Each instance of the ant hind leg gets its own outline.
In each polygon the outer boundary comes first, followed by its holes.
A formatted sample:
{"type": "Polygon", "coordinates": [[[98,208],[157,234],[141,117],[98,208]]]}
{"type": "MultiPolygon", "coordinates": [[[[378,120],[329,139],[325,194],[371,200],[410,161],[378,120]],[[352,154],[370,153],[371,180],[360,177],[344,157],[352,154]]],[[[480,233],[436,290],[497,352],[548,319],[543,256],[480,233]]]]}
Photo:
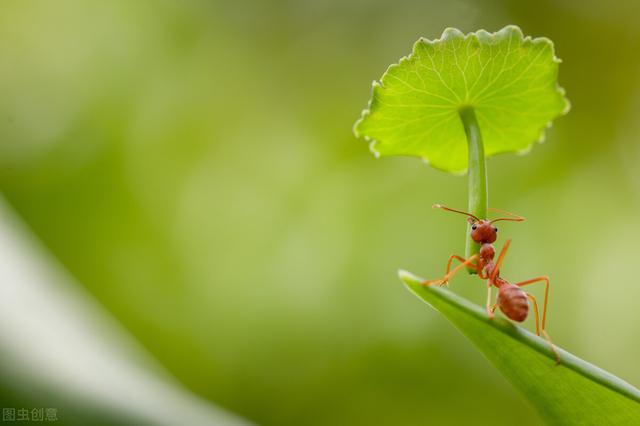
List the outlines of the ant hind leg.
{"type": "Polygon", "coordinates": [[[543,305],[542,324],[542,330],[545,330],[548,299],[550,284],[549,278],[545,276],[535,278],[516,283],[514,284],[519,287],[539,282],[545,281],[545,288],[543,305]]]}
{"type": "Polygon", "coordinates": [[[560,357],[549,335],[544,328],[544,322],[541,330],[539,322],[538,306],[536,298],[532,294],[526,293],[527,296],[532,303],[534,311],[536,323],[536,333],[539,337],[541,332],[542,332],[545,338],[548,342],[555,357],[556,361],[556,365],[560,365],[560,357]]]}
{"type": "Polygon", "coordinates": [[[528,298],[532,303],[534,309],[536,328],[536,335],[540,337],[540,324],[538,311],[538,307],[536,298],[532,294],[526,293],[526,294],[528,298]]]}

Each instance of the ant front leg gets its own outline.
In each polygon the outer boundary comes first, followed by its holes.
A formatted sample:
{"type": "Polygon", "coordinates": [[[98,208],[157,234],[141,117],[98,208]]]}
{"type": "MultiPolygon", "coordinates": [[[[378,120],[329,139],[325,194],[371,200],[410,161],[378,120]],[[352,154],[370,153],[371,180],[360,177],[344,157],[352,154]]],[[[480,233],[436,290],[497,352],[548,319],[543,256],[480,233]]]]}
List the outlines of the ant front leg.
{"type": "Polygon", "coordinates": [[[478,255],[476,254],[465,260],[461,257],[456,255],[452,255],[449,260],[447,267],[447,271],[444,277],[436,280],[425,281],[421,284],[424,286],[438,285],[442,286],[447,284],[448,280],[465,267],[469,265],[474,266],[477,270],[478,266],[471,264],[478,259],[478,255]],[[454,259],[461,261],[462,262],[451,271],[451,265],[454,259]]]}
{"type": "MultiPolygon", "coordinates": [[[[451,255],[448,261],[446,270],[445,275],[449,275],[453,261],[456,260],[464,264],[466,261],[463,257],[456,255],[451,255]]],[[[480,274],[481,270],[479,259],[476,260],[478,260],[476,264],[475,265],[471,264],[469,265],[476,269],[476,272],[480,274]]]]}

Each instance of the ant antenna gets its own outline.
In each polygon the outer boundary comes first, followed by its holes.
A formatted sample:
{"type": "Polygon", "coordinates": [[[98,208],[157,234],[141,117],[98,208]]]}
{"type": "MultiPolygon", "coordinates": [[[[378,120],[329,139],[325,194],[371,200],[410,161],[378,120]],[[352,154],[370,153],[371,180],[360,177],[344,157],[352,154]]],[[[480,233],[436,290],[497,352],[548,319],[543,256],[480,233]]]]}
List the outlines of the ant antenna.
{"type": "Polygon", "coordinates": [[[526,220],[524,217],[502,210],[495,208],[489,208],[488,210],[494,211],[505,214],[512,217],[506,217],[494,219],[489,222],[492,223],[503,220],[506,221],[512,221],[521,222],[526,220]]]}
{"type": "Polygon", "coordinates": [[[475,215],[462,211],[450,208],[440,204],[435,204],[431,207],[435,208],[439,208],[445,210],[454,212],[466,215],[475,220],[476,221],[481,221],[475,215]]]}

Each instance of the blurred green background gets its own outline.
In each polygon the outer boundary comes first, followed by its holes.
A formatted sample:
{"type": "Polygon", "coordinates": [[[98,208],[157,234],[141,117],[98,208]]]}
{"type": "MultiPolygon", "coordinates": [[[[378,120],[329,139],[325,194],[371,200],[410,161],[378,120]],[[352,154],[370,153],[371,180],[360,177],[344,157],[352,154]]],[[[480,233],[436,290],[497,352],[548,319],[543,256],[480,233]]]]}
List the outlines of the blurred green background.
{"type": "MultiPolygon", "coordinates": [[[[465,208],[467,180],[431,169],[413,158],[375,159],[350,130],[370,95],[370,82],[409,51],[418,37],[436,38],[446,26],[495,31],[510,23],[520,25],[526,35],[551,37],[561,58],[560,81],[572,103],[572,112],[556,121],[546,140],[525,156],[504,155],[489,160],[490,205],[527,216],[528,222],[501,225],[500,236],[514,238],[503,275],[516,281],[545,274],[552,277],[548,329],[557,344],[635,384],[640,384],[640,287],[636,281],[640,165],[640,4],[635,1],[394,1],[146,1],[0,0],[0,190],[51,252],[167,369],[192,391],[254,422],[265,425],[373,425],[460,424],[539,424],[540,419],[476,349],[442,318],[407,292],[395,276],[400,267],[430,278],[442,275],[448,254],[464,252],[464,218],[430,209],[434,202],[465,208]]],[[[481,304],[486,291],[481,281],[462,276],[451,284],[452,289],[481,304]]]]}

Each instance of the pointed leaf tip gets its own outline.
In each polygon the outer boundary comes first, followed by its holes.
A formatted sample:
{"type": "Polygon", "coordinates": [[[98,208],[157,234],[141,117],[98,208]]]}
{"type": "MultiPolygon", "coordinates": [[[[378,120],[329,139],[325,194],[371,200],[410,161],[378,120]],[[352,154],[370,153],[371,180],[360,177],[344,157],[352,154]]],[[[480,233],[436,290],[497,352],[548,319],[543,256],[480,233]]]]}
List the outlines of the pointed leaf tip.
{"type": "Polygon", "coordinates": [[[549,424],[619,425],[640,424],[640,390],[612,374],[557,347],[562,362],[557,366],[548,342],[500,317],[489,319],[483,309],[443,288],[426,287],[421,284],[424,280],[406,271],[399,271],[398,275],[412,293],[441,313],[477,346],[489,360],[532,404],[549,424]]]}

